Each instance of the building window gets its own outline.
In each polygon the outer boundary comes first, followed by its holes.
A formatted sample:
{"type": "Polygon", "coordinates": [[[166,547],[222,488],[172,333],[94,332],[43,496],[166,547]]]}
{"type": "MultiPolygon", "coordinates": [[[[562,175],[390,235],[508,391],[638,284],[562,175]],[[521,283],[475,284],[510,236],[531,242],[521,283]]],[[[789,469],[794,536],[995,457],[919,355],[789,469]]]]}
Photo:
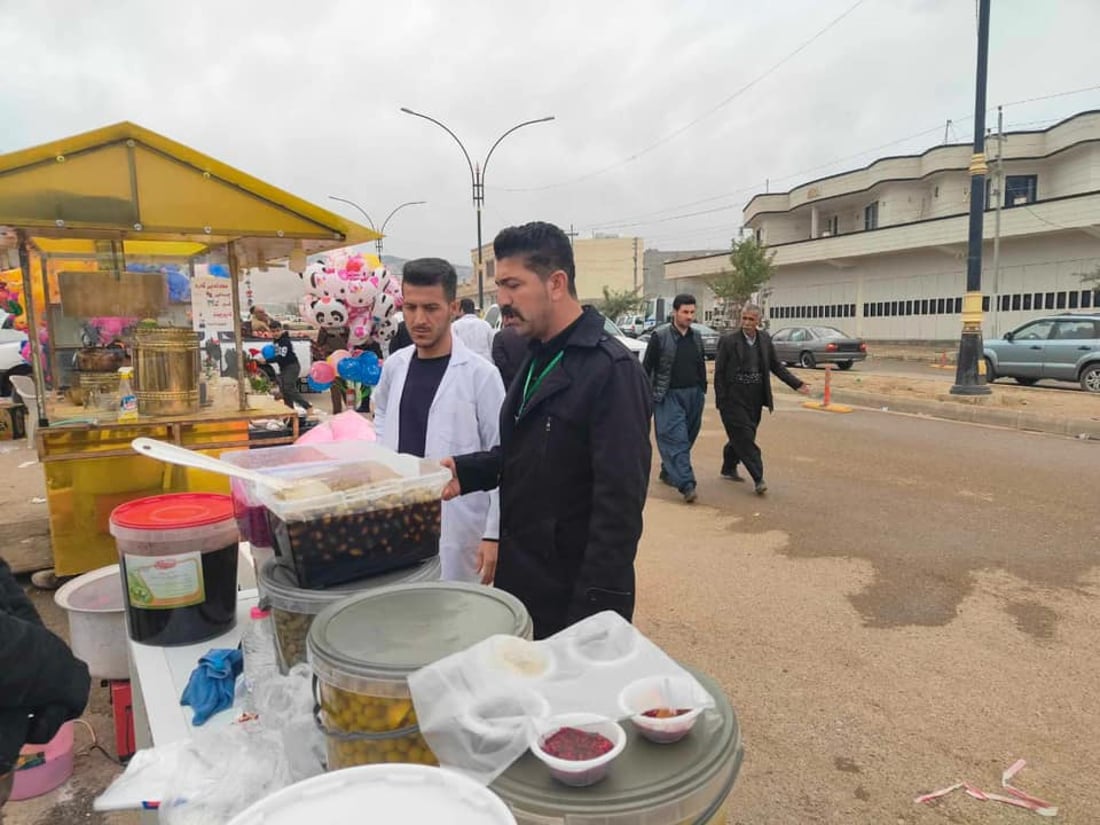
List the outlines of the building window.
{"type": "Polygon", "coordinates": [[[947,310],[946,305],[946,300],[942,298],[937,299],[937,309],[936,314],[946,314],[947,310]]]}
{"type": "Polygon", "coordinates": [[[999,302],[1001,311],[1008,311],[1010,306],[1010,296],[1004,295],[1000,296],[1000,300],[999,302]]]}
{"type": "Polygon", "coordinates": [[[1055,309],[1055,293],[1050,292],[1045,294],[1045,309],[1050,310],[1055,309]]]}
{"type": "Polygon", "coordinates": [[[755,241],[757,245],[762,245],[762,230],[757,228],[754,232],[755,241]]]}
{"type": "Polygon", "coordinates": [[[1014,311],[1019,311],[1021,308],[1021,300],[1022,296],[1018,294],[1011,295],[1012,301],[1011,309],[1014,311]]]}
{"type": "Polygon", "coordinates": [[[1066,309],[1066,292],[1058,292],[1056,296],[1056,309],[1066,309]]]}
{"type": "Polygon", "coordinates": [[[1069,303],[1068,305],[1070,309],[1077,309],[1079,305],[1079,293],[1076,291],[1071,291],[1068,296],[1069,303]]]}
{"type": "MultiPolygon", "coordinates": [[[[990,296],[986,295],[982,295],[982,312],[989,312],[991,304],[990,296]]],[[[961,298],[956,299],[956,312],[961,313],[962,310],[961,305],[961,298]]]]}
{"type": "Polygon", "coordinates": [[[1037,175],[1010,175],[1005,178],[1004,206],[1007,208],[1037,202],[1037,175]]]}
{"type": "Polygon", "coordinates": [[[865,230],[872,230],[878,228],[879,206],[878,200],[865,207],[864,216],[865,230]]]}
{"type": "Polygon", "coordinates": [[[869,317],[871,314],[871,309],[870,311],[871,306],[868,302],[863,304],[863,309],[862,313],[863,317],[869,317]]]}
{"type": "Polygon", "coordinates": [[[1033,302],[1034,306],[1034,309],[1039,310],[1043,308],[1043,293],[1034,293],[1034,298],[1033,302]]]}
{"type": "Polygon", "coordinates": [[[883,304],[882,302],[876,302],[876,316],[881,317],[884,315],[883,304]]]}
{"type": "Polygon", "coordinates": [[[1028,293],[1023,295],[1023,310],[1028,311],[1032,309],[1032,294],[1028,293]]]}
{"type": "Polygon", "coordinates": [[[1081,293],[1081,307],[1086,309],[1091,307],[1094,303],[1093,299],[1094,295],[1093,290],[1083,290],[1081,293]]]}
{"type": "Polygon", "coordinates": [[[834,215],[826,218],[825,225],[824,234],[832,236],[835,236],[839,234],[839,215],[834,215]]]}

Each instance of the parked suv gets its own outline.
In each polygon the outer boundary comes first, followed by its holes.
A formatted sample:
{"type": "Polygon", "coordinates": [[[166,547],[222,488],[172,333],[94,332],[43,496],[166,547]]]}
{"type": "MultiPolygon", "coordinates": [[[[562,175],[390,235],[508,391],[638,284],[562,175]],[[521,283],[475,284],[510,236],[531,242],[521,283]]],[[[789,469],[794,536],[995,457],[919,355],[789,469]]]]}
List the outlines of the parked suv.
{"type": "Polygon", "coordinates": [[[1011,377],[1021,384],[1029,386],[1042,379],[1079,382],[1081,387],[1088,392],[1100,393],[1100,314],[1067,313],[1031,321],[1006,334],[1002,338],[984,342],[984,355],[988,383],[1002,377],[1011,377]]]}

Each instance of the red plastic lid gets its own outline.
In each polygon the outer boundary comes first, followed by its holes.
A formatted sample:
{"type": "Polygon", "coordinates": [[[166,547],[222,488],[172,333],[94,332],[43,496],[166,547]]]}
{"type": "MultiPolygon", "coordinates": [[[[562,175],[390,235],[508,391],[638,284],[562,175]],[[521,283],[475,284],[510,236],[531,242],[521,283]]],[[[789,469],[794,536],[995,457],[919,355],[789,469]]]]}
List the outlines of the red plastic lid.
{"type": "Polygon", "coordinates": [[[131,530],[166,530],[195,528],[216,524],[234,518],[232,497],[224,495],[211,493],[176,493],[143,498],[120,505],[113,510],[110,521],[115,525],[131,530]]]}

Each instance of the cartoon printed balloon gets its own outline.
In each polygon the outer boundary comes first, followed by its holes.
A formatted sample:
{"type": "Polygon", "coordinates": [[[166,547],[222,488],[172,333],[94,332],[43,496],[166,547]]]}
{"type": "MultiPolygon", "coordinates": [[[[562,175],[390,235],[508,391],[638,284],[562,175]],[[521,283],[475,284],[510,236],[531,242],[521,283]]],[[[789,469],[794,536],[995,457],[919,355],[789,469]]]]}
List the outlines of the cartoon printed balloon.
{"type": "Polygon", "coordinates": [[[347,283],[345,302],[352,308],[357,308],[366,309],[370,308],[378,292],[377,286],[369,280],[355,280],[347,283]]]}
{"type": "Polygon", "coordinates": [[[384,267],[380,267],[375,269],[371,274],[369,280],[376,284],[379,292],[383,292],[392,279],[388,269],[384,267]]]}
{"type": "Polygon", "coordinates": [[[384,344],[388,342],[396,332],[398,324],[392,316],[376,323],[372,332],[372,339],[379,344],[384,344]]]}
{"type": "Polygon", "coordinates": [[[309,264],[306,269],[301,275],[304,283],[306,294],[315,297],[323,297],[324,293],[324,285],[326,274],[326,269],[323,263],[318,262],[309,264]]]}
{"type": "Polygon", "coordinates": [[[324,361],[317,361],[312,364],[309,371],[309,377],[319,384],[328,384],[332,382],[336,376],[336,369],[330,364],[324,361]]]}
{"type": "Polygon", "coordinates": [[[310,308],[310,319],[320,327],[331,328],[339,328],[345,326],[348,321],[348,309],[346,304],[342,301],[329,296],[325,296],[314,301],[310,308]]]}
{"type": "Polygon", "coordinates": [[[323,295],[344,302],[347,294],[348,281],[341,277],[339,273],[335,271],[325,272],[324,278],[321,283],[322,287],[323,295]]]}
{"type": "Polygon", "coordinates": [[[348,275],[349,279],[356,277],[365,270],[365,262],[361,256],[354,256],[356,257],[349,258],[345,265],[344,269],[348,275]]]}
{"type": "Polygon", "coordinates": [[[391,318],[396,311],[397,305],[395,297],[388,293],[382,293],[376,297],[372,313],[374,322],[376,327],[382,321],[391,318]]]}
{"type": "Polygon", "coordinates": [[[348,341],[349,347],[354,347],[362,345],[371,339],[373,328],[373,319],[369,316],[364,316],[354,319],[350,327],[348,341]]]}

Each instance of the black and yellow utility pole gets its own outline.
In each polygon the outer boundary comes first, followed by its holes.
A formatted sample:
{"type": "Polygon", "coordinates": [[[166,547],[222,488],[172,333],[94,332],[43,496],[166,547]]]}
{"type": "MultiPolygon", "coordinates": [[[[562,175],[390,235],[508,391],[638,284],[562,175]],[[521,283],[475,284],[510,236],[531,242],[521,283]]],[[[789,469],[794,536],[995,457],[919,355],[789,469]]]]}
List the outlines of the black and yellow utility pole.
{"type": "Polygon", "coordinates": [[[970,164],[970,202],[966,291],[963,299],[962,328],[955,383],[949,391],[957,395],[983,395],[991,392],[986,383],[982,328],[983,318],[983,304],[981,278],[986,176],[988,171],[985,154],[985,122],[990,6],[991,0],[979,0],[978,39],[973,153],[970,164]]]}

